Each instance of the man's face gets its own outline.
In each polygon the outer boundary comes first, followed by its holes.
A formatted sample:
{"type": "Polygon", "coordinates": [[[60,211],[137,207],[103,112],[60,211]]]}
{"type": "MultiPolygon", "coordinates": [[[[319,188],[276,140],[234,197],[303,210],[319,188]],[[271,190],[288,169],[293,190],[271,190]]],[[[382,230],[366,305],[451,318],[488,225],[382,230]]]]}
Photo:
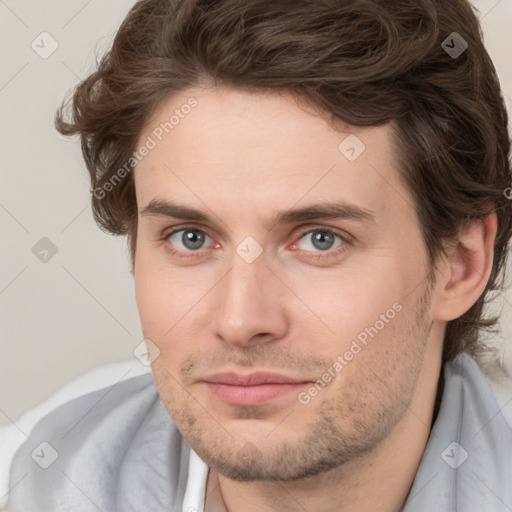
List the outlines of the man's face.
{"type": "Polygon", "coordinates": [[[429,338],[431,324],[427,257],[410,196],[398,179],[390,127],[356,128],[346,132],[335,131],[324,118],[285,95],[264,95],[233,90],[192,88],[163,102],[140,136],[139,147],[146,143],[151,149],[134,171],[139,215],[135,265],[136,293],[144,334],[161,352],[151,365],[158,390],[169,413],[193,449],[218,472],[236,480],[294,479],[331,469],[375,447],[405,415],[417,382],[423,378],[425,356],[440,349],[429,338]],[[340,216],[327,216],[310,209],[313,205],[332,209],[336,203],[340,216]],[[170,205],[203,212],[203,216],[190,217],[170,205]],[[179,114],[166,134],[162,127],[177,110],[179,114]]]}

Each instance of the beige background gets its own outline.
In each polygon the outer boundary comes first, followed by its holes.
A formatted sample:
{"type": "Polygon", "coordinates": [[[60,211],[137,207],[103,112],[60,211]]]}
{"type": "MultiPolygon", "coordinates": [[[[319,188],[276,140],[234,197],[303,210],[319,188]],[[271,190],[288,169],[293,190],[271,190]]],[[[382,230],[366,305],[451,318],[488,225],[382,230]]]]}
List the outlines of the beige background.
{"type": "MultiPolygon", "coordinates": [[[[71,378],[103,362],[132,357],[132,351],[143,339],[134,298],[134,291],[124,241],[101,232],[93,222],[88,197],[88,179],[77,141],[63,138],[53,129],[53,117],[56,108],[67,92],[94,67],[95,49],[100,52],[106,47],[133,0],[55,0],[40,2],[33,0],[0,0],[0,26],[2,42],[0,79],[1,145],[0,229],[2,234],[0,276],[0,423],[13,419],[71,378]],[[48,237],[58,250],[45,264],[33,254],[32,248],[43,237],[48,237]],[[58,44],[56,51],[45,60],[30,46],[35,39],[39,52],[49,51],[52,44],[58,44]],[[44,30],[51,35],[38,37],[44,30]]],[[[497,67],[510,111],[512,104],[512,33],[512,0],[478,0],[473,3],[480,9],[487,45],[497,67]]],[[[509,337],[512,297],[508,296],[504,303],[504,337],[509,337]]]]}

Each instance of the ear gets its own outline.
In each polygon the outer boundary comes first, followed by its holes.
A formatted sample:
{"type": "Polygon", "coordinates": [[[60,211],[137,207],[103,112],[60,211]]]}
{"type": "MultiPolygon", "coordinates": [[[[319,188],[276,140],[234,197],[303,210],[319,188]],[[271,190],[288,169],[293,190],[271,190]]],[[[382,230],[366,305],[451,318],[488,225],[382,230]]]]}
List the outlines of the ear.
{"type": "Polygon", "coordinates": [[[457,243],[455,243],[443,265],[438,280],[438,288],[433,309],[433,319],[445,321],[455,320],[469,310],[482,294],[487,284],[492,268],[494,252],[494,245],[497,229],[497,215],[493,211],[481,220],[474,220],[459,234],[457,243]]]}

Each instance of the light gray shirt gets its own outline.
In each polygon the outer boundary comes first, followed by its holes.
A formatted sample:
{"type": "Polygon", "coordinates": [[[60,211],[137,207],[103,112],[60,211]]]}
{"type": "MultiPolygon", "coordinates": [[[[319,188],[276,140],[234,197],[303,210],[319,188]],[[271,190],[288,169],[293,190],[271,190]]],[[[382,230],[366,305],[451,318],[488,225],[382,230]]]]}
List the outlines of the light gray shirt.
{"type": "MultiPolygon", "coordinates": [[[[72,400],[54,410],[39,422],[14,457],[10,474],[8,512],[203,512],[206,481],[208,469],[186,442],[171,419],[161,401],[151,374],[130,379],[72,400]]],[[[411,490],[402,512],[512,512],[512,431],[502,414],[488,382],[475,361],[468,354],[462,354],[444,365],[444,388],[441,405],[411,490]]]]}

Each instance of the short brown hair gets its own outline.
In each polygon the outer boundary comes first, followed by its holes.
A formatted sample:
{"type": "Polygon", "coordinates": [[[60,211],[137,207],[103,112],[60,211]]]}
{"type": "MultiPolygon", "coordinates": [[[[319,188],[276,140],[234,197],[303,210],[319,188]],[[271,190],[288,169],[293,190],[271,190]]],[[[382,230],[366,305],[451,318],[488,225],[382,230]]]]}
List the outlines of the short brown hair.
{"type": "Polygon", "coordinates": [[[511,204],[504,195],[511,185],[510,148],[507,114],[495,68],[483,44],[480,24],[468,0],[271,0],[139,0],[122,23],[111,48],[98,63],[97,70],[77,86],[69,103],[65,101],[56,114],[56,128],[65,135],[80,134],[84,158],[91,177],[93,215],[103,230],[128,237],[133,268],[137,230],[137,205],[132,171],[102,197],[97,194],[129,162],[144,124],[162,101],[174,93],[204,83],[257,90],[289,92],[335,118],[356,126],[392,125],[400,175],[412,195],[432,269],[444,251],[444,241],[455,240],[459,231],[469,222],[495,211],[498,217],[498,233],[495,241],[493,268],[484,293],[464,316],[447,323],[443,360],[449,360],[462,351],[476,353],[479,329],[495,327],[497,318],[484,318],[483,307],[490,291],[502,289],[508,242],[512,234],[511,204]],[[468,45],[461,55],[450,55],[442,41],[454,47],[454,36],[468,45]]]}

